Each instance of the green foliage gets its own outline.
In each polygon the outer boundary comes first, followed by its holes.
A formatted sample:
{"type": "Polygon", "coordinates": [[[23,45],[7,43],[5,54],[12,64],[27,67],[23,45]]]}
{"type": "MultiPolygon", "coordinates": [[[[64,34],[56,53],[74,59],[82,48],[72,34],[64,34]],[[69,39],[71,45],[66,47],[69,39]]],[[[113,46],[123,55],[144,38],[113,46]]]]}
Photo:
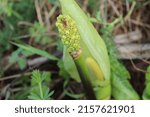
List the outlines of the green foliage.
{"type": "Polygon", "coordinates": [[[145,83],[146,87],[143,93],[143,96],[142,96],[144,100],[149,100],[150,98],[150,66],[148,66],[147,71],[145,78],[146,79],[145,83]]]}
{"type": "Polygon", "coordinates": [[[28,100],[28,97],[30,93],[30,90],[29,85],[28,87],[24,87],[26,88],[20,91],[15,94],[13,99],[18,100],[28,100]]]}
{"type": "Polygon", "coordinates": [[[18,0],[20,1],[12,0],[1,0],[0,3],[0,22],[1,20],[3,25],[4,26],[0,27],[0,45],[2,48],[0,49],[0,53],[7,51],[11,47],[9,41],[10,40],[14,39],[18,36],[25,34],[26,34],[28,29],[26,28],[27,27],[23,28],[19,25],[17,24],[21,21],[32,22],[35,17],[35,12],[34,1],[32,0],[18,0]]]}
{"type": "Polygon", "coordinates": [[[58,64],[57,64],[60,69],[59,72],[59,74],[61,77],[62,75],[65,80],[71,79],[69,78],[76,80],[74,81],[80,82],[80,78],[78,73],[76,72],[77,70],[75,66],[75,63],[74,63],[72,58],[69,54],[67,50],[68,49],[63,49],[67,47],[63,47],[63,45],[60,39],[59,41],[58,39],[57,44],[57,50],[62,51],[64,56],[60,59],[59,58],[58,64]]]}
{"type": "Polygon", "coordinates": [[[94,0],[88,0],[89,5],[92,10],[93,8],[93,15],[95,15],[97,11],[98,12],[99,11],[100,1],[94,0]]]}
{"type": "Polygon", "coordinates": [[[34,70],[32,73],[31,89],[30,94],[28,98],[34,100],[46,100],[51,99],[52,94],[53,96],[53,91],[50,92],[50,90],[48,86],[46,85],[50,82],[51,78],[51,74],[47,72],[43,72],[42,74],[39,70],[34,70]]]}
{"type": "Polygon", "coordinates": [[[54,5],[58,3],[58,0],[48,0],[50,3],[54,5]]]}
{"type": "Polygon", "coordinates": [[[27,100],[30,93],[30,86],[29,85],[31,81],[30,79],[30,75],[26,75],[28,76],[23,76],[14,81],[13,84],[15,86],[13,86],[15,90],[16,87],[22,89],[18,91],[14,93],[13,92],[13,96],[10,95],[9,99],[14,100],[14,99],[17,100],[27,100]]]}
{"type": "Polygon", "coordinates": [[[53,55],[50,54],[45,51],[38,49],[26,44],[17,43],[13,42],[10,42],[13,44],[19,47],[20,48],[21,48],[34,54],[35,54],[46,57],[51,60],[58,60],[58,58],[53,55]]]}
{"type": "Polygon", "coordinates": [[[101,31],[103,35],[103,38],[107,46],[108,51],[110,60],[111,68],[111,77],[112,91],[112,95],[114,98],[120,100],[118,99],[130,100],[128,99],[132,100],[130,99],[136,100],[134,99],[139,99],[139,97],[135,90],[133,88],[129,81],[130,77],[130,75],[126,68],[121,64],[117,57],[118,52],[117,51],[116,47],[112,40],[112,31],[115,25],[116,24],[120,22],[120,18],[118,19],[117,19],[113,22],[109,24],[103,28],[102,27],[101,31]]]}
{"type": "Polygon", "coordinates": [[[63,53],[64,57],[63,55],[63,62],[65,70],[68,72],[71,77],[72,78],[78,82],[80,82],[80,78],[78,73],[77,70],[77,69],[74,62],[73,61],[72,57],[70,56],[66,48],[64,48],[63,53]]]}
{"type": "Polygon", "coordinates": [[[67,91],[65,91],[65,94],[70,97],[78,100],[79,99],[83,98],[85,95],[85,93],[75,94],[71,93],[67,91]]]}
{"type": "Polygon", "coordinates": [[[5,14],[8,16],[11,16],[13,12],[12,5],[13,5],[12,2],[11,3],[7,3],[11,1],[8,0],[1,0],[0,3],[0,15],[5,14]]]}
{"type": "Polygon", "coordinates": [[[26,58],[24,57],[31,55],[31,53],[20,48],[17,49],[17,50],[12,53],[9,59],[9,62],[12,63],[18,63],[19,67],[21,70],[25,68],[26,66],[26,58]]]}
{"type": "Polygon", "coordinates": [[[59,71],[59,75],[65,77],[63,78],[68,79],[70,77],[68,73],[65,68],[65,66],[63,62],[64,61],[60,59],[58,62],[58,64],[57,64],[60,69],[59,71]]]}
{"type": "Polygon", "coordinates": [[[32,27],[29,28],[29,33],[32,38],[34,38],[35,42],[36,42],[43,45],[47,44],[50,40],[48,36],[46,36],[46,34],[47,30],[45,26],[44,26],[38,22],[35,22],[32,27]]]}

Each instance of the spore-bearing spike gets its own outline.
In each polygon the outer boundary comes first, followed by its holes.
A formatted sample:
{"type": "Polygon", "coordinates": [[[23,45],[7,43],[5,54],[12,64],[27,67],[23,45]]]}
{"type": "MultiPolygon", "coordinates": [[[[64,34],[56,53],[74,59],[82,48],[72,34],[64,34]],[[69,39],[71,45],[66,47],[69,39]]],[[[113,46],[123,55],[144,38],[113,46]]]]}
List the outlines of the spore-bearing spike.
{"type": "Polygon", "coordinates": [[[56,25],[58,28],[58,30],[61,36],[63,44],[67,47],[69,52],[72,53],[78,52],[81,48],[80,43],[80,38],[81,38],[79,33],[78,30],[78,29],[75,22],[70,16],[66,15],[60,15],[57,19],[56,25]]]}

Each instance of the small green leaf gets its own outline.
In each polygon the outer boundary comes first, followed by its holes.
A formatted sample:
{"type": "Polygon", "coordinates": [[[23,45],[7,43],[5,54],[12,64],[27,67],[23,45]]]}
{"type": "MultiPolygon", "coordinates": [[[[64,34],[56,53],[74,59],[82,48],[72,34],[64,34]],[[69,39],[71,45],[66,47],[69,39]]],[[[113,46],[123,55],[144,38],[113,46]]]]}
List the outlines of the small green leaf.
{"type": "Polygon", "coordinates": [[[43,93],[43,99],[47,100],[52,98],[49,98],[53,95],[54,91],[51,91],[50,93],[50,89],[48,87],[44,86],[42,87],[43,93]]]}
{"type": "Polygon", "coordinates": [[[12,53],[9,59],[9,62],[12,63],[17,63],[18,64],[20,69],[22,70],[27,66],[26,61],[27,60],[20,55],[24,55],[23,51],[24,52],[25,51],[20,48],[17,49],[17,50],[12,53]]]}
{"type": "Polygon", "coordinates": [[[40,96],[35,93],[30,93],[30,96],[28,96],[29,99],[34,100],[40,100],[40,96]]]}
{"type": "Polygon", "coordinates": [[[32,73],[32,85],[34,85],[42,82],[41,75],[39,70],[34,70],[32,73]]]}
{"type": "Polygon", "coordinates": [[[20,54],[22,50],[20,48],[18,49],[12,53],[9,59],[9,62],[12,63],[17,62],[19,58],[19,54],[20,54]]]}
{"type": "Polygon", "coordinates": [[[46,100],[51,99],[51,97],[53,93],[53,91],[50,92],[50,90],[48,86],[47,87],[46,82],[48,85],[51,78],[50,77],[50,73],[46,72],[41,73],[39,70],[34,70],[32,73],[31,87],[30,94],[28,97],[29,99],[38,100],[46,100]]]}
{"type": "Polygon", "coordinates": [[[21,57],[18,61],[19,68],[22,70],[22,69],[26,68],[26,60],[22,58],[21,57]]]}
{"type": "Polygon", "coordinates": [[[50,82],[51,80],[51,73],[49,72],[43,72],[42,76],[40,77],[42,77],[42,81],[45,81],[50,82]]]}
{"type": "Polygon", "coordinates": [[[60,59],[57,64],[60,70],[59,71],[59,75],[64,77],[65,78],[69,78],[69,75],[65,68],[63,61],[63,60],[60,59]]]}

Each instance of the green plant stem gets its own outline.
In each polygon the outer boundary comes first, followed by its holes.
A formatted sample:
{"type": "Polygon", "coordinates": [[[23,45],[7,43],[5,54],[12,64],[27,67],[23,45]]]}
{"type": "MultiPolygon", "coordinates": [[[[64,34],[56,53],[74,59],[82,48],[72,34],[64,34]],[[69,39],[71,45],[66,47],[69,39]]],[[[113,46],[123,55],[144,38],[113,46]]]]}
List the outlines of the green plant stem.
{"type": "Polygon", "coordinates": [[[43,92],[41,83],[39,83],[40,96],[42,100],[44,96],[43,97],[43,92]]]}
{"type": "Polygon", "coordinates": [[[74,60],[78,70],[79,74],[81,78],[81,80],[82,82],[87,95],[87,98],[91,100],[95,100],[96,98],[94,91],[92,87],[92,86],[89,75],[86,63],[85,62],[84,55],[82,53],[76,58],[74,59],[76,60],[74,60]]]}

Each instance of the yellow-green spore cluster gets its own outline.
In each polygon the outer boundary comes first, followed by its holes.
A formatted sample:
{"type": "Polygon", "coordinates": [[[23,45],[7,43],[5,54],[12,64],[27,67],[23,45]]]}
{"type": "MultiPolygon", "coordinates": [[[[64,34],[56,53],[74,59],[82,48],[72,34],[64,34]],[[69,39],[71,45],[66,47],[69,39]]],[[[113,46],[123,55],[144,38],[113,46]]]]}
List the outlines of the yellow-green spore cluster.
{"type": "Polygon", "coordinates": [[[61,36],[63,44],[66,46],[67,46],[68,50],[70,53],[74,52],[78,52],[76,51],[80,50],[80,35],[79,33],[75,22],[70,16],[66,15],[60,15],[57,19],[56,25],[58,28],[58,30],[61,36]]]}

